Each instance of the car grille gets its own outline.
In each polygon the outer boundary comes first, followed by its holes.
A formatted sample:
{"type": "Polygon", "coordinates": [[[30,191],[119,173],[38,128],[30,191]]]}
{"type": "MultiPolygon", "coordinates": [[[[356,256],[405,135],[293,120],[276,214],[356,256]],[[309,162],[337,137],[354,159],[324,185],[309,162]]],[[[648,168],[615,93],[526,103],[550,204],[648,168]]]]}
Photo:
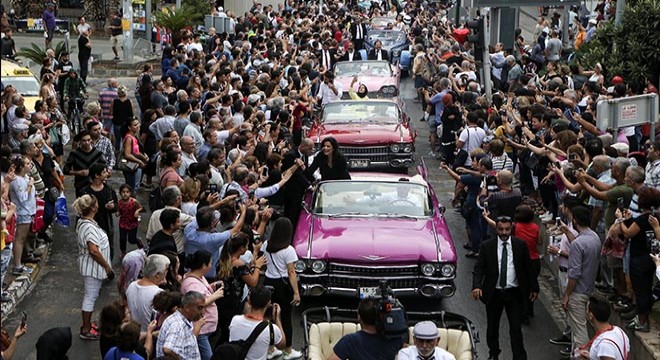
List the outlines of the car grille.
{"type": "MultiPolygon", "coordinates": [[[[330,287],[349,288],[356,289],[360,287],[380,287],[380,279],[358,278],[346,278],[329,276],[327,286],[330,287]]],[[[404,288],[413,288],[418,287],[418,280],[414,278],[408,279],[387,279],[387,285],[393,289],[404,288]]]]}
{"type": "Polygon", "coordinates": [[[352,147],[340,146],[341,151],[347,159],[367,159],[373,162],[389,162],[390,158],[388,154],[388,146],[370,147],[352,147]]]}
{"type": "Polygon", "coordinates": [[[347,265],[335,263],[329,263],[329,270],[331,275],[347,275],[369,277],[387,277],[394,276],[398,277],[411,276],[415,277],[419,275],[418,265],[397,267],[396,266],[390,267],[379,267],[357,266],[347,265]]]}

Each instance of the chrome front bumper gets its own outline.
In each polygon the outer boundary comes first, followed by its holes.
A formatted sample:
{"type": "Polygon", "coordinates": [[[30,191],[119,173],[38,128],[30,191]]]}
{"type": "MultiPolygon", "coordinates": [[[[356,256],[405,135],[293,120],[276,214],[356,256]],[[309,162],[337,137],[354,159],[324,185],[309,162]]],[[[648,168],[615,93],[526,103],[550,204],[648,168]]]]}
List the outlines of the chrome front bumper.
{"type": "MultiPolygon", "coordinates": [[[[447,298],[453,296],[456,290],[454,283],[448,284],[436,284],[430,283],[424,285],[420,288],[395,288],[391,289],[394,296],[397,297],[407,297],[422,296],[430,298],[447,298]]],[[[301,284],[303,296],[310,296],[333,295],[349,297],[359,297],[358,289],[337,287],[326,287],[320,284],[301,284]]]]}

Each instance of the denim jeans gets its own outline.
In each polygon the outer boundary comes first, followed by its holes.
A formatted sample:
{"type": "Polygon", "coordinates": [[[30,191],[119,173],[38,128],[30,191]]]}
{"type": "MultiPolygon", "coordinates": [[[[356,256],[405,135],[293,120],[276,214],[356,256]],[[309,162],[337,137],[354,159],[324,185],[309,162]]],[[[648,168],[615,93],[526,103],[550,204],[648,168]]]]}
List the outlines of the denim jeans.
{"type": "Polygon", "coordinates": [[[131,187],[133,192],[136,191],[137,187],[138,187],[141,180],[142,174],[142,170],[143,169],[139,168],[134,172],[123,172],[126,184],[127,184],[131,187]]]}
{"type": "Polygon", "coordinates": [[[12,244],[7,244],[5,248],[1,251],[0,256],[0,263],[1,281],[4,285],[4,282],[12,255],[12,244]]]}
{"type": "Polygon", "coordinates": [[[120,151],[122,147],[122,143],[121,130],[122,126],[115,125],[113,124],[112,126],[115,139],[115,151],[120,151]]]}
{"type": "Polygon", "coordinates": [[[201,360],[210,360],[213,354],[213,353],[209,339],[210,334],[199,334],[197,337],[197,341],[200,354],[201,360]]]}

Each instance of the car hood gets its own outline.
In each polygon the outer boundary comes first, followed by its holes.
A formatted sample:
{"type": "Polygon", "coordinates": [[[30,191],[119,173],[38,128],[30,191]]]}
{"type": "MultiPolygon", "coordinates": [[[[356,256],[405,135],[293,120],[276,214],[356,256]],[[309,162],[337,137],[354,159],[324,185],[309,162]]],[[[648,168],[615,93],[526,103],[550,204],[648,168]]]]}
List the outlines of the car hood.
{"type": "MultiPolygon", "coordinates": [[[[434,262],[438,260],[433,228],[433,222],[431,218],[415,220],[407,219],[377,218],[340,218],[314,217],[311,226],[311,258],[348,263],[369,264],[374,265],[381,264],[395,264],[416,262],[434,262]],[[401,241],[404,237],[409,240],[401,241]]],[[[294,244],[299,257],[306,258],[308,251],[308,239],[299,239],[294,244]]],[[[442,256],[444,261],[450,261],[455,260],[455,255],[450,251],[442,256]]]]}
{"type": "Polygon", "coordinates": [[[410,130],[401,124],[381,123],[374,122],[370,123],[355,122],[351,123],[323,124],[314,132],[310,133],[310,137],[314,138],[317,134],[321,139],[327,136],[334,136],[340,145],[370,144],[379,143],[388,144],[394,142],[412,142],[413,140],[410,130]]]}

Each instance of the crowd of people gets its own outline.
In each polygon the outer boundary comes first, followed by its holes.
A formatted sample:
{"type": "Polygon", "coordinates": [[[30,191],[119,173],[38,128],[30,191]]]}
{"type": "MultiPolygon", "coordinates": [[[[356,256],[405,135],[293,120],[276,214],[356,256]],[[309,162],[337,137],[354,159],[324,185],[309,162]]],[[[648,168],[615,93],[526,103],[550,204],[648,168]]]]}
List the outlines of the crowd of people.
{"type": "MultiPolygon", "coordinates": [[[[271,320],[249,348],[247,359],[300,358],[303,353],[293,348],[292,311],[301,301],[294,265],[298,258],[291,244],[305,192],[319,180],[350,179],[347,163],[334,137],[324,138],[318,147],[304,135],[304,125],[314,119],[316,106],[341,99],[342,88],[330,70],[337,61],[358,61],[370,17],[396,17],[393,27],[407,32],[414,58],[410,72],[430,133],[431,157],[441,159],[441,166],[456,183],[453,203],[466,221],[466,232],[453,237],[465,240],[466,257],[476,259],[472,296],[486,303],[490,357],[498,359],[500,314],[506,308],[514,359],[526,359],[521,327],[533,319],[542,252],[555,257],[559,271],[557,276],[569,327],[552,343],[568,346],[561,354],[626,359],[627,353],[613,354],[611,343],[630,349],[626,335],[608,323],[610,301],[634,331],[650,331],[649,315],[660,291],[653,287],[660,227],[655,214],[660,206],[660,142],[644,127],[623,128],[612,134],[596,127],[596,101],[658,90],[650,83],[627,82],[596,63],[591,72],[566,61],[561,37],[568,36],[574,49],[589,41],[602,17],[590,20],[572,10],[570,33],[563,35],[560,17],[540,18],[532,40],[518,35],[513,50],[498,44],[490,51],[495,92],[490,102],[484,95],[472,44],[466,41],[465,26],[447,21],[442,3],[423,4],[418,1],[373,3],[367,12],[349,4],[326,2],[323,16],[303,1],[288,0],[274,7],[257,3],[242,17],[214,8],[232,19],[231,34],[210,32],[206,45],[200,43],[199,34],[184,29],[163,51],[160,76],[147,63],[136,78],[135,98],[114,78],[87,105],[86,59],[81,59],[80,76],[65,52],[57,59],[50,49],[41,69],[40,101],[30,110],[12,84],[2,84],[2,127],[10,132],[2,147],[2,246],[3,284],[10,261],[13,276],[30,275],[40,258],[40,243],[52,241],[47,231],[55,216],[55,205],[66,184],[73,183],[79,271],[84,285],[79,338],[98,341],[103,359],[210,359],[219,357],[218,345],[247,338],[266,318],[271,320]],[[116,278],[120,299],[99,307],[96,303],[104,281],[116,278]],[[544,242],[541,223],[549,223],[557,241],[544,242]],[[121,170],[125,183],[115,190],[107,180],[121,170]],[[66,126],[78,126],[69,152],[66,126]],[[587,337],[588,320],[600,331],[594,339],[587,337]],[[115,256],[115,228],[119,229],[119,256],[115,256]],[[70,123],[75,111],[80,112],[80,126],[70,123]],[[91,320],[98,309],[98,324],[91,320]]],[[[377,338],[372,304],[364,301],[359,310],[363,331],[336,344],[332,359],[393,357],[403,344],[377,338]]],[[[414,331],[415,347],[401,350],[400,358],[454,358],[436,348],[438,329],[422,322],[414,331]]],[[[351,99],[366,98],[366,86],[351,84],[351,99]]],[[[389,59],[380,43],[368,58],[389,59]]],[[[23,325],[14,333],[15,340],[28,330],[23,325]]],[[[82,38],[91,30],[83,27],[82,38]]]]}

